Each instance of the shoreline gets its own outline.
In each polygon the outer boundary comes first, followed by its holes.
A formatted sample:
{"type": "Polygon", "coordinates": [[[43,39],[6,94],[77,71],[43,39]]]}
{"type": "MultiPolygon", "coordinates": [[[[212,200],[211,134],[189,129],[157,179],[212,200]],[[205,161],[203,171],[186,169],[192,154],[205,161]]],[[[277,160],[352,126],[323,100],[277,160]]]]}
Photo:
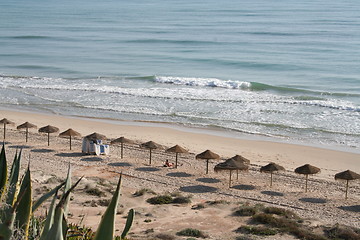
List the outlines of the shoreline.
{"type": "Polygon", "coordinates": [[[291,139],[277,137],[259,133],[259,134],[252,133],[254,134],[219,127],[213,126],[194,126],[186,125],[181,123],[153,121],[139,120],[129,120],[110,118],[104,118],[75,115],[64,115],[60,113],[52,113],[35,110],[16,109],[16,110],[0,107],[0,112],[4,111],[34,114],[49,116],[58,116],[66,118],[92,121],[124,126],[151,127],[170,129],[182,132],[201,134],[242,140],[247,141],[260,141],[284,144],[297,145],[307,147],[313,147],[328,150],[332,150],[356,154],[360,154],[360,149],[349,147],[348,146],[332,145],[317,143],[308,143],[291,139]]]}
{"type": "MultiPolygon", "coordinates": [[[[291,169],[307,163],[320,167],[324,171],[320,174],[328,177],[337,172],[349,169],[356,172],[360,172],[360,154],[356,152],[348,152],[314,146],[301,145],[292,143],[270,141],[262,139],[236,138],[222,131],[212,131],[208,129],[188,128],[180,126],[168,124],[136,122],[132,122],[93,118],[89,118],[74,116],[67,116],[41,113],[26,111],[17,111],[0,109],[1,118],[7,118],[18,125],[26,121],[33,123],[39,128],[49,124],[60,128],[60,132],[64,131],[69,128],[73,128],[84,136],[94,132],[98,132],[105,135],[109,138],[115,139],[121,136],[140,142],[143,142],[152,140],[168,147],[178,144],[186,148],[191,152],[196,153],[209,149],[217,153],[224,159],[229,158],[237,154],[242,155],[258,165],[264,165],[270,162],[275,162],[281,164],[287,169],[291,169]]],[[[38,131],[30,128],[30,132],[38,131]]],[[[7,128],[15,128],[10,126],[7,128]]]]}

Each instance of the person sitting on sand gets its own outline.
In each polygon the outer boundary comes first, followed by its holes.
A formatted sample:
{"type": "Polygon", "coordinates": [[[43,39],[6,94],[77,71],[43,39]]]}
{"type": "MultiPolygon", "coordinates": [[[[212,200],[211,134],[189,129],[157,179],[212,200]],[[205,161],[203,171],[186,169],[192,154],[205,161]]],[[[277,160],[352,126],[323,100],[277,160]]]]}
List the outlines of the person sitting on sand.
{"type": "Polygon", "coordinates": [[[172,167],[173,165],[171,162],[170,164],[168,160],[166,160],[163,166],[166,167],[172,167]]]}

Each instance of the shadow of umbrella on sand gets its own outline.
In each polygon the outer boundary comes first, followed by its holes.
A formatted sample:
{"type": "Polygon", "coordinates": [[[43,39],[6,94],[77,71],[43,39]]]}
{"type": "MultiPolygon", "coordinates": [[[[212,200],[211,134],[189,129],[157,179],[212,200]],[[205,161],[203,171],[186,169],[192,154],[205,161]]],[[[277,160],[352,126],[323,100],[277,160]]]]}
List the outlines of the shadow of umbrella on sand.
{"type": "Polygon", "coordinates": [[[3,137],[5,141],[6,138],[6,125],[14,125],[15,123],[5,118],[4,117],[1,121],[0,119],[0,124],[3,124],[4,126],[4,130],[3,137]]]}
{"type": "Polygon", "coordinates": [[[270,173],[271,174],[270,187],[272,187],[273,177],[273,172],[280,171],[284,171],[285,169],[285,168],[275,163],[270,163],[260,168],[260,172],[270,173]]]}
{"type": "Polygon", "coordinates": [[[352,171],[348,170],[341,172],[336,174],[335,176],[335,180],[341,179],[342,180],[346,180],[346,186],[345,199],[349,198],[348,197],[348,191],[349,181],[353,180],[360,179],[360,175],[352,171]]]}
{"type": "Polygon", "coordinates": [[[161,148],[161,145],[158,144],[152,141],[147,141],[149,142],[146,142],[140,145],[140,147],[146,148],[149,149],[149,163],[151,166],[152,160],[152,150],[155,149],[161,148]]]}
{"type": "Polygon", "coordinates": [[[214,167],[214,171],[216,172],[225,170],[229,170],[230,173],[229,178],[229,188],[231,187],[231,183],[232,171],[235,170],[247,171],[249,167],[248,165],[247,165],[243,162],[237,161],[231,158],[223,162],[218,164],[214,167]]]}
{"type": "Polygon", "coordinates": [[[56,126],[46,125],[48,126],[41,127],[38,131],[38,132],[43,133],[47,133],[48,139],[48,147],[50,144],[50,133],[54,133],[59,131],[59,128],[55,127],[56,126]]]}
{"type": "Polygon", "coordinates": [[[203,152],[197,155],[196,154],[196,159],[205,159],[206,161],[206,174],[208,174],[208,168],[209,160],[212,159],[220,159],[220,156],[219,155],[215,153],[210,150],[207,150],[203,152]]]}
{"type": "Polygon", "coordinates": [[[124,144],[134,144],[134,141],[131,140],[124,137],[120,137],[116,139],[112,141],[111,140],[111,144],[115,144],[120,143],[121,145],[121,160],[123,157],[123,148],[124,144]]]}
{"type": "Polygon", "coordinates": [[[31,128],[37,128],[37,126],[28,122],[26,122],[22,124],[18,126],[17,125],[17,129],[24,129],[25,127],[26,131],[26,142],[28,142],[28,129],[31,128]]]}
{"type": "Polygon", "coordinates": [[[176,145],[172,147],[167,149],[166,152],[171,152],[176,154],[175,168],[177,168],[178,162],[178,154],[181,153],[188,153],[188,151],[180,146],[178,145],[176,145]]]}
{"type": "MultiPolygon", "coordinates": [[[[242,163],[246,165],[250,165],[250,160],[249,160],[244,157],[240,155],[236,155],[231,158],[229,159],[236,160],[234,161],[242,163]]],[[[240,170],[237,170],[237,180],[238,178],[238,171],[240,170]]]]}
{"type": "Polygon", "coordinates": [[[81,134],[74,130],[70,128],[69,129],[59,134],[60,137],[69,137],[70,143],[70,151],[72,148],[72,137],[81,137],[81,134]]]}
{"type": "Polygon", "coordinates": [[[318,168],[309,164],[305,164],[305,165],[299,167],[295,169],[295,173],[300,174],[306,175],[306,181],[305,188],[305,192],[307,192],[307,188],[308,176],[310,174],[315,174],[320,172],[320,168],[318,168]]]}

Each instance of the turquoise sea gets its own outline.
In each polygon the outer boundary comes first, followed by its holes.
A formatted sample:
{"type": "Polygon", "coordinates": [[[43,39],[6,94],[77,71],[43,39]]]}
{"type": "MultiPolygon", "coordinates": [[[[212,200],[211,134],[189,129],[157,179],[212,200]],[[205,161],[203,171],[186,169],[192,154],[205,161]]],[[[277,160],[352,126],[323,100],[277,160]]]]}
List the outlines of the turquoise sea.
{"type": "Polygon", "coordinates": [[[154,121],[180,124],[194,127],[217,128],[239,136],[262,136],[269,139],[319,145],[360,151],[360,0],[325,1],[285,0],[274,1],[262,0],[245,1],[231,0],[216,1],[212,0],[173,1],[157,0],[150,1],[140,0],[127,1],[109,0],[45,1],[1,0],[0,5],[0,108],[37,111],[75,116],[85,116],[124,120],[154,121]]]}

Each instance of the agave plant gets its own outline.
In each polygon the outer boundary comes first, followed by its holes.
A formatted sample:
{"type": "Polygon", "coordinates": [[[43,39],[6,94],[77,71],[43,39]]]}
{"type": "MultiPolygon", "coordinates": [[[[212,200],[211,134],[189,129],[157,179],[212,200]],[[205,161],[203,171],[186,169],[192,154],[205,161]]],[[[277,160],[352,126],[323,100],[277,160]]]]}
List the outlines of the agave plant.
{"type": "MultiPolygon", "coordinates": [[[[8,173],[5,149],[3,144],[0,156],[0,202],[4,203],[0,208],[1,212],[0,217],[0,240],[9,240],[13,238],[16,233],[15,230],[19,229],[22,234],[21,239],[28,239],[30,222],[34,212],[48,199],[53,196],[39,239],[42,240],[63,240],[67,239],[68,226],[66,219],[71,191],[78,185],[82,178],[79,179],[75,184],[71,186],[71,177],[70,164],[66,180],[47,193],[42,196],[35,202],[32,201],[32,193],[30,167],[29,164],[21,182],[19,179],[21,152],[18,155],[16,152],[9,176],[8,173]],[[59,190],[65,185],[63,195],[56,205],[57,197],[59,190]]],[[[115,216],[120,194],[121,180],[121,173],[120,175],[116,190],[109,205],[102,218],[94,238],[96,240],[112,240],[114,236],[115,216]]],[[[135,213],[133,209],[130,209],[128,216],[123,232],[120,239],[125,239],[131,227],[135,213]]]]}

